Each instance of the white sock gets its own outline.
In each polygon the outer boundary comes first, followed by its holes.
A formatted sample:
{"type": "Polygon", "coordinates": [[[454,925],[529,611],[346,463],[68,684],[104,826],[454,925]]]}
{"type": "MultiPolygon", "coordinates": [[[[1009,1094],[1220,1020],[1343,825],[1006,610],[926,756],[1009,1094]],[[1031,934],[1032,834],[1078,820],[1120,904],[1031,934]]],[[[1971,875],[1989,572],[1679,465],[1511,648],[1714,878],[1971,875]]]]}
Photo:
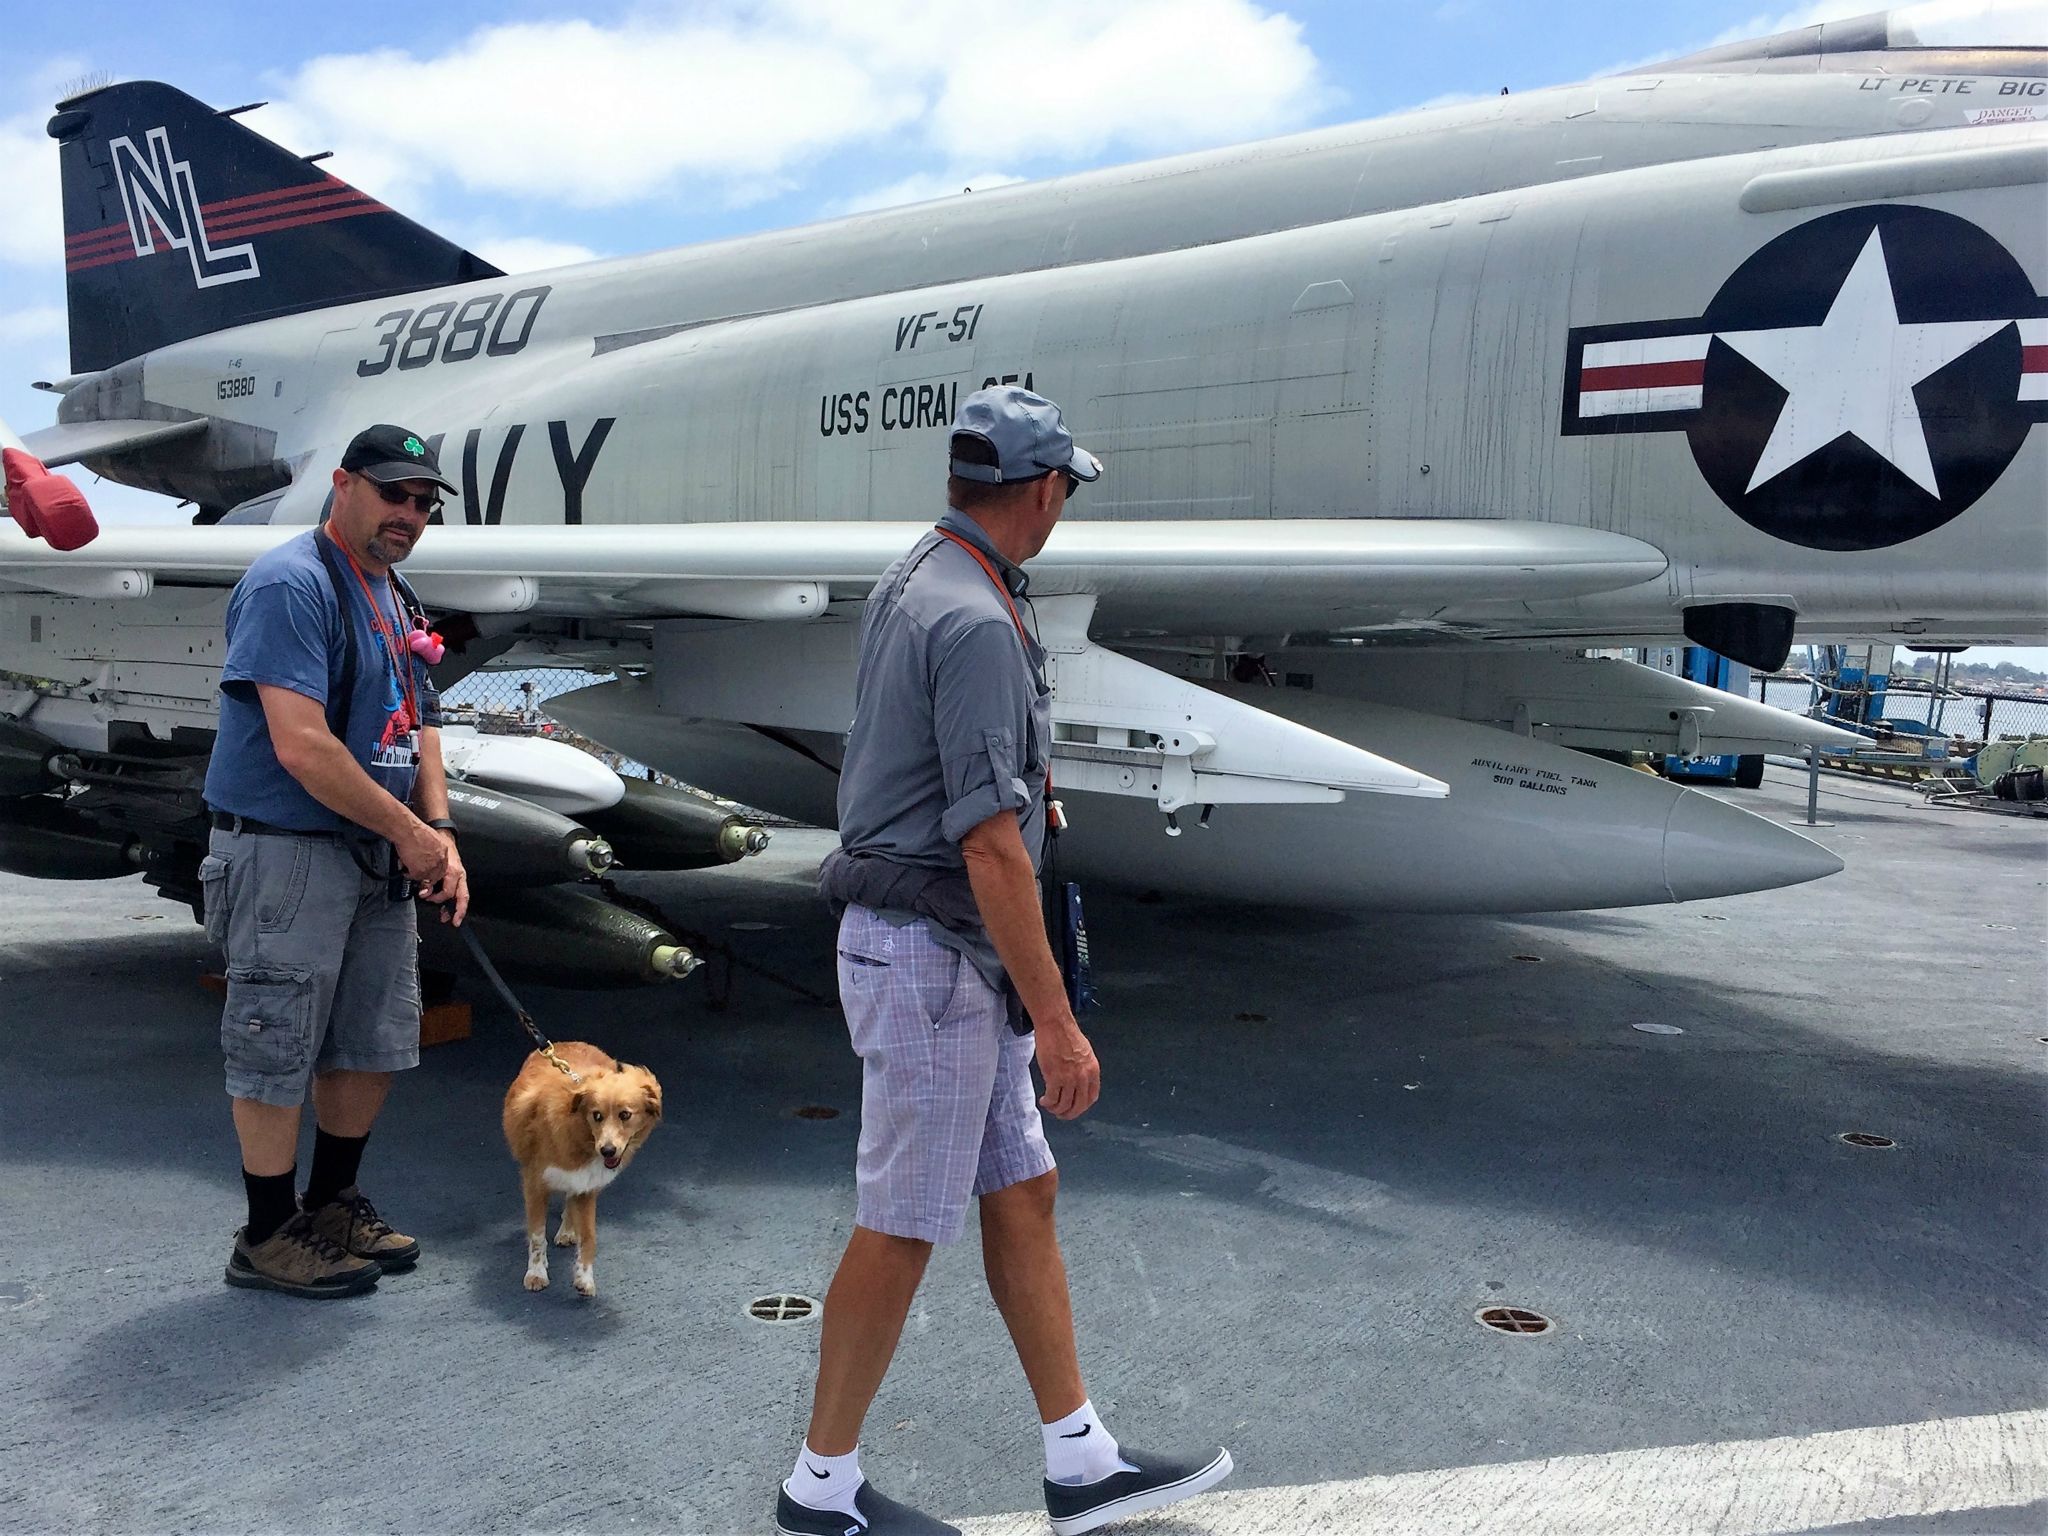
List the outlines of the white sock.
{"type": "Polygon", "coordinates": [[[805,1443],[791,1476],[784,1484],[784,1489],[797,1503],[813,1509],[832,1510],[851,1516],[858,1516],[854,1499],[865,1478],[859,1468],[859,1448],[840,1456],[821,1456],[805,1443]]]}
{"type": "Polygon", "coordinates": [[[1041,1425],[1048,1482],[1073,1485],[1093,1483],[1126,1468],[1120,1457],[1118,1443],[1103,1425],[1088,1400],[1061,1420],[1041,1425]]]}

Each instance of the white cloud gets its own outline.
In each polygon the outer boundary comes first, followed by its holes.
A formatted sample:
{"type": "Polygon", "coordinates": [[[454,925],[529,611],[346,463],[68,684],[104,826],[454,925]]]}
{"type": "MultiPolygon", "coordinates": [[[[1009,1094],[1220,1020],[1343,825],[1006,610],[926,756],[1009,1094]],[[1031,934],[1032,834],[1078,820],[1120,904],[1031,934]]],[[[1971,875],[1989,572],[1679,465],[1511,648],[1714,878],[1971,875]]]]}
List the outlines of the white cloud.
{"type": "Polygon", "coordinates": [[[638,202],[691,183],[733,207],[787,190],[794,172],[823,155],[869,144],[907,147],[957,163],[1085,158],[1115,145],[1141,152],[1236,140],[1303,125],[1331,99],[1299,23],[1248,0],[1042,0],[1032,13],[1029,47],[962,46],[957,5],[936,0],[874,0],[857,7],[816,0],[732,0],[671,20],[533,22],[486,26],[435,57],[393,49],[315,59],[278,84],[261,129],[301,152],[335,149],[330,171],[410,210],[439,178],[476,192],[550,199],[585,208],[638,202]]]}
{"type": "MultiPolygon", "coordinates": [[[[1891,14],[1894,33],[1910,33],[1929,46],[2048,46],[2048,0],[1925,0],[1920,4],[1897,8],[1891,14]]],[[[1718,35],[1708,47],[1763,37],[1825,23],[1868,15],[1879,8],[1872,0],[1819,0],[1779,13],[1760,13],[1718,35]]]]}
{"type": "Polygon", "coordinates": [[[915,174],[830,204],[823,210],[826,215],[851,214],[957,196],[974,191],[987,191],[1021,182],[1024,178],[1006,173],[991,171],[961,173],[942,171],[915,174]]]}
{"type": "Polygon", "coordinates": [[[1923,45],[1934,46],[2013,46],[2048,47],[2048,0],[1928,0],[1895,13],[1895,24],[1910,30],[1923,45]]]}
{"type": "Polygon", "coordinates": [[[65,336],[68,319],[65,310],[53,305],[36,305],[10,311],[0,311],[0,345],[13,345],[65,336]]]}
{"type": "Polygon", "coordinates": [[[0,221],[0,260],[22,264],[47,264],[61,262],[64,246],[56,146],[43,131],[48,112],[38,112],[0,122],[0,205],[7,213],[0,221]]]}
{"type": "Polygon", "coordinates": [[[1814,3],[1778,13],[1761,12],[1720,32],[1704,46],[1716,47],[1735,42],[1767,37],[1824,23],[1870,14],[1874,7],[1870,0],[1820,0],[1814,3]]]}
{"type": "Polygon", "coordinates": [[[21,85],[6,94],[37,104],[25,111],[0,120],[0,208],[7,210],[0,220],[0,261],[26,265],[56,265],[62,262],[64,240],[57,146],[46,134],[50,103],[59,96],[64,81],[81,73],[77,59],[56,59],[31,72],[21,85]]]}
{"type": "Polygon", "coordinates": [[[1085,157],[1117,144],[1141,150],[1175,150],[1269,135],[1305,123],[1330,102],[1330,93],[1298,22],[1242,0],[1142,0],[1118,6],[1067,2],[1034,7],[1029,49],[964,49],[948,73],[933,118],[933,135],[940,145],[999,145],[1013,156],[1085,157]]]}
{"type": "Polygon", "coordinates": [[[381,196],[431,175],[446,175],[471,190],[548,197],[586,208],[637,201],[685,175],[748,180],[839,144],[898,127],[922,110],[917,91],[875,74],[822,39],[780,27],[711,21],[664,25],[635,21],[609,28],[578,21],[486,26],[443,56],[419,58],[395,49],[313,60],[286,85],[280,118],[360,161],[381,196]]]}
{"type": "MultiPolygon", "coordinates": [[[[7,370],[0,384],[19,385],[38,379],[58,379],[70,374],[67,312],[60,306],[35,302],[20,308],[0,312],[0,366],[7,370]]],[[[29,397],[33,414],[11,423],[18,431],[43,424],[42,418],[53,411],[55,397],[39,395],[29,397]]]]}
{"type": "Polygon", "coordinates": [[[468,242],[468,248],[508,273],[518,273],[555,268],[599,259],[599,252],[576,243],[526,236],[495,237],[485,236],[468,242]]]}

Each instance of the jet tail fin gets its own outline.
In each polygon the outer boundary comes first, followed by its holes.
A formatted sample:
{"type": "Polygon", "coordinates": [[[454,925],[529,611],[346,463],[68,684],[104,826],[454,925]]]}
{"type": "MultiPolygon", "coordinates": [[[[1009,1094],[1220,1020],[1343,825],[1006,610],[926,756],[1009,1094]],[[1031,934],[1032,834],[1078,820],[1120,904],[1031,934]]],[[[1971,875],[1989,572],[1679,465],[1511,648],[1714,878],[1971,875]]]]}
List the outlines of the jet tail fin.
{"type": "Polygon", "coordinates": [[[60,147],[72,368],[92,372],[161,346],[255,320],[499,275],[496,268],[236,121],[168,85],[129,81],[88,91],[61,103],[48,128],[60,147]]]}

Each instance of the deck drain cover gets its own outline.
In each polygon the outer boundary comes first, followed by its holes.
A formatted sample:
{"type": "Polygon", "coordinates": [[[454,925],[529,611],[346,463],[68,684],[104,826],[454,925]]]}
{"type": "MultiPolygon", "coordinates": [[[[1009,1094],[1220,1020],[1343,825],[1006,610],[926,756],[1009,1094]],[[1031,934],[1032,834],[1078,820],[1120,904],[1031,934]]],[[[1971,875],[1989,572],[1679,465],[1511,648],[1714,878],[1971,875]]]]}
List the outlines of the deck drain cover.
{"type": "Polygon", "coordinates": [[[1542,957],[1529,954],[1516,954],[1510,957],[1514,962],[1529,963],[1542,963],[1542,957]]]}
{"type": "Polygon", "coordinates": [[[796,1293],[773,1293],[753,1299],[747,1306],[748,1315],[756,1320],[772,1324],[784,1324],[807,1320],[817,1315],[822,1310],[815,1299],[796,1293]]]}
{"type": "Polygon", "coordinates": [[[1635,1030],[1655,1035],[1670,1036],[1684,1035],[1685,1031],[1682,1027],[1656,1021],[1636,1021],[1631,1025],[1635,1030]]]}
{"type": "Polygon", "coordinates": [[[1475,1313],[1476,1320],[1490,1328],[1513,1335],[1535,1335],[1548,1331],[1552,1325],[1550,1320],[1538,1313],[1517,1307],[1496,1306],[1484,1308],[1475,1313]]]}
{"type": "Polygon", "coordinates": [[[1838,1139],[1848,1145],[1861,1148],[1876,1149],[1888,1149],[1896,1147],[1896,1142],[1889,1138],[1877,1134],[1860,1132],[1848,1132],[1839,1134],[1838,1139]]]}
{"type": "Polygon", "coordinates": [[[840,1111],[833,1107],[813,1104],[801,1106],[792,1111],[795,1117],[810,1120],[828,1120],[838,1117],[840,1111]]]}

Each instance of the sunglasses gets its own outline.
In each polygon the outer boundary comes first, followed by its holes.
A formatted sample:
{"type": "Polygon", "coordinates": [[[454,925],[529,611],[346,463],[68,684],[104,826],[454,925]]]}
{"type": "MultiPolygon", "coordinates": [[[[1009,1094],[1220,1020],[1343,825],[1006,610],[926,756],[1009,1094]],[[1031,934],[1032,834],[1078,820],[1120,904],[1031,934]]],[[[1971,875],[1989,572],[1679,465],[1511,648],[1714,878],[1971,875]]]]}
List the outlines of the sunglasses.
{"type": "Polygon", "coordinates": [[[440,509],[443,504],[437,493],[431,491],[418,493],[407,492],[397,485],[370,480],[365,476],[383,501],[393,506],[399,506],[411,503],[421,514],[430,515],[440,509]]]}

